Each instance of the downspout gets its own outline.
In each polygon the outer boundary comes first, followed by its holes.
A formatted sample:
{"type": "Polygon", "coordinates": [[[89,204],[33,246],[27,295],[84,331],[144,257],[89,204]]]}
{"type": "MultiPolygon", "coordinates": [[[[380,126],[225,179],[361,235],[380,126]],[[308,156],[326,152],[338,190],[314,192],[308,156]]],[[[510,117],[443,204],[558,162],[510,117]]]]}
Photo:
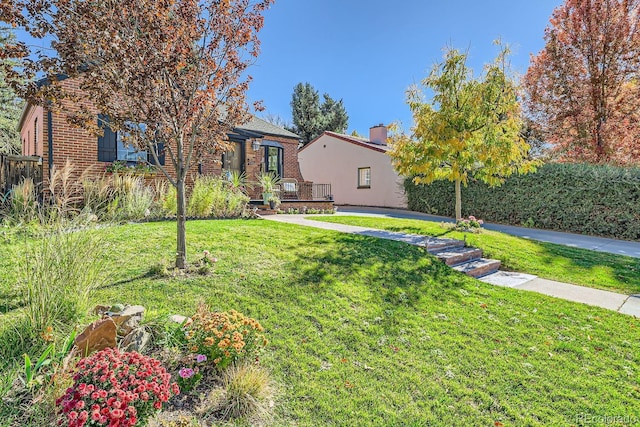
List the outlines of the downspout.
{"type": "Polygon", "coordinates": [[[49,183],[51,180],[52,170],[54,165],[53,160],[53,138],[52,113],[49,108],[47,111],[47,120],[48,142],[48,157],[49,179],[49,183]]]}

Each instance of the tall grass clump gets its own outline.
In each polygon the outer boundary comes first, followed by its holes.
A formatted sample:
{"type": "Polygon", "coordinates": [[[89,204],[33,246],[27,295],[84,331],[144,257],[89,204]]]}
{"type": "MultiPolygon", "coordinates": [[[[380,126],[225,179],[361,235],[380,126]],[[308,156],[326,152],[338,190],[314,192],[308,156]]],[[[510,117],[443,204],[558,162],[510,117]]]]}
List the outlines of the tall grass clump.
{"type": "Polygon", "coordinates": [[[11,224],[28,224],[38,219],[38,207],[36,191],[32,178],[26,178],[19,184],[12,186],[11,192],[7,199],[5,213],[5,219],[11,224]]]}
{"type": "Polygon", "coordinates": [[[224,396],[220,404],[220,413],[224,419],[248,418],[252,418],[256,420],[265,420],[269,414],[269,408],[274,395],[271,377],[269,373],[263,368],[255,364],[246,363],[242,363],[238,365],[232,366],[226,370],[223,376],[224,396]]]}
{"type": "Polygon", "coordinates": [[[104,266],[104,246],[91,231],[70,231],[66,229],[59,229],[44,235],[28,245],[24,261],[19,269],[19,277],[22,287],[25,306],[24,312],[36,334],[42,332],[49,327],[65,329],[65,325],[71,325],[87,313],[89,296],[93,289],[105,283],[106,273],[104,266]]]}
{"type": "Polygon", "coordinates": [[[187,210],[189,216],[202,217],[207,217],[211,216],[213,209],[213,204],[220,199],[224,184],[221,180],[211,176],[200,176],[195,179],[194,186],[188,201],[187,210]]]}
{"type": "Polygon", "coordinates": [[[209,176],[200,176],[195,179],[194,186],[187,205],[187,211],[189,216],[198,217],[205,217],[228,218],[240,217],[243,213],[249,200],[240,188],[234,186],[228,181],[221,177],[209,176]]]}
{"type": "Polygon", "coordinates": [[[155,195],[152,187],[145,186],[144,177],[128,174],[122,175],[113,175],[113,184],[115,191],[115,206],[113,207],[116,219],[123,220],[138,220],[150,216],[154,203],[155,195]]]}

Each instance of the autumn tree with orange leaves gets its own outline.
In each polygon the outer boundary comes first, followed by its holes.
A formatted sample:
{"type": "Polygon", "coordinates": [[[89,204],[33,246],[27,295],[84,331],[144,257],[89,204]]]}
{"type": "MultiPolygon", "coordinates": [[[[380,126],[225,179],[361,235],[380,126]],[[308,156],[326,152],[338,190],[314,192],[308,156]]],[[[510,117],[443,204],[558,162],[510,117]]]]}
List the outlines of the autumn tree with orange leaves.
{"type": "Polygon", "coordinates": [[[21,0],[3,3],[1,20],[24,29],[35,38],[52,39],[52,50],[35,51],[25,43],[5,45],[0,53],[7,78],[19,94],[33,103],[60,108],[64,100],[72,101],[81,107],[79,112],[67,115],[70,122],[98,134],[106,126],[126,134],[126,140],[140,150],[149,151],[158,164],[158,157],[165,154],[167,166],[158,166],[177,192],[177,244],[176,267],[186,268],[186,213],[185,184],[188,172],[202,157],[229,149],[227,133],[248,119],[248,107],[245,96],[250,79],[245,72],[259,54],[258,33],[263,26],[263,13],[274,0],[100,0],[96,1],[64,0],[21,0]],[[78,80],[81,91],[74,93],[59,82],[60,74],[78,80]],[[8,58],[28,59],[18,67],[9,65],[8,58]],[[34,77],[47,76],[47,85],[36,85],[34,77]]]}
{"type": "Polygon", "coordinates": [[[528,96],[526,104],[532,119],[542,133],[546,141],[553,144],[560,159],[567,161],[616,164],[621,165],[640,164],[640,0],[567,0],[563,5],[554,10],[545,34],[546,45],[538,55],[532,57],[530,67],[524,78],[524,87],[528,96]]]}

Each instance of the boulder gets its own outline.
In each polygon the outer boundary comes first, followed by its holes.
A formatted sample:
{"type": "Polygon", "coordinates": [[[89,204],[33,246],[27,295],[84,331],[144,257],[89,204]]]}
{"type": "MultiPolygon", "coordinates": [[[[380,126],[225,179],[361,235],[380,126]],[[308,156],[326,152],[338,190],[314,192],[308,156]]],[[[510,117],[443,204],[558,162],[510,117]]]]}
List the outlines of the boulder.
{"type": "Polygon", "coordinates": [[[107,316],[92,323],[79,335],[74,339],[74,344],[83,356],[87,356],[95,352],[109,347],[114,348],[116,347],[116,325],[112,319],[107,316]]]}
{"type": "Polygon", "coordinates": [[[118,334],[121,336],[125,336],[130,333],[133,329],[137,328],[143,317],[145,309],[143,306],[136,305],[125,307],[120,313],[109,312],[107,313],[114,321],[118,329],[118,334]]]}
{"type": "Polygon", "coordinates": [[[182,325],[182,324],[189,325],[192,321],[192,319],[188,317],[182,315],[174,314],[169,317],[169,321],[172,322],[182,325]]]}
{"type": "Polygon", "coordinates": [[[136,351],[137,352],[141,352],[145,349],[148,344],[150,340],[151,336],[144,328],[136,328],[129,333],[123,340],[120,347],[123,351],[128,352],[136,351]]]}
{"type": "Polygon", "coordinates": [[[108,311],[110,307],[108,306],[100,305],[96,305],[92,311],[92,313],[96,315],[101,316],[108,311]]]}

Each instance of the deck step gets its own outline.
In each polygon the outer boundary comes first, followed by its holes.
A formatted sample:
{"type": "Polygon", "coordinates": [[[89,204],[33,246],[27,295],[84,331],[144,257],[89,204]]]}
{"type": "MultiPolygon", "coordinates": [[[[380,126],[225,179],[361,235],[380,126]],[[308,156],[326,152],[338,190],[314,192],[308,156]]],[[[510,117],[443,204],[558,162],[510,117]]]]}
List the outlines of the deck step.
{"type": "Polygon", "coordinates": [[[425,241],[424,245],[428,252],[434,254],[441,252],[446,251],[457,248],[461,248],[465,247],[465,242],[460,240],[455,239],[443,238],[439,238],[427,237],[425,241]]]}
{"type": "Polygon", "coordinates": [[[457,265],[452,268],[458,271],[466,274],[472,277],[476,278],[484,276],[493,273],[499,269],[501,265],[501,261],[497,260],[491,259],[480,258],[457,265]]]}
{"type": "Polygon", "coordinates": [[[482,258],[483,253],[481,249],[476,248],[472,247],[463,247],[461,248],[455,248],[449,249],[435,253],[434,255],[446,264],[450,266],[454,266],[460,264],[474,260],[482,258]]]}

